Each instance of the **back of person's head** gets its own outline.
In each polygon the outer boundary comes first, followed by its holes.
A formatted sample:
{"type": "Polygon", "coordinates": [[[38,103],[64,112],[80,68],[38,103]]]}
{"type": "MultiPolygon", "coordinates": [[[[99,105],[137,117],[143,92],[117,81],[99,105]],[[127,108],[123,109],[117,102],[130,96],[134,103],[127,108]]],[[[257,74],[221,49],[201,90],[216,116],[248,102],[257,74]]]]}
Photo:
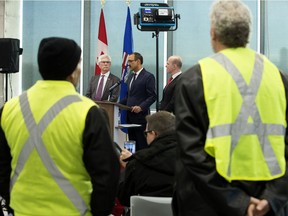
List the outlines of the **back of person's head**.
{"type": "Polygon", "coordinates": [[[111,57],[107,54],[103,54],[104,55],[100,55],[98,58],[98,62],[99,64],[102,60],[103,62],[103,59],[107,59],[111,62],[112,61],[111,57]]]}
{"type": "Polygon", "coordinates": [[[135,52],[131,54],[134,54],[134,60],[139,60],[142,66],[143,62],[143,57],[140,53],[136,52],[135,52]]]}
{"type": "Polygon", "coordinates": [[[158,137],[160,134],[173,133],[175,132],[175,117],[172,113],[165,111],[160,111],[153,114],[146,116],[147,125],[147,129],[156,132],[158,137]]]}
{"type": "Polygon", "coordinates": [[[224,45],[228,47],[234,48],[239,47],[244,47],[248,44],[251,28],[251,13],[248,7],[243,3],[239,0],[216,0],[212,6],[210,15],[211,23],[211,28],[214,28],[218,40],[224,45]]]}
{"type": "Polygon", "coordinates": [[[76,68],[80,60],[81,56],[81,49],[74,40],[58,37],[50,37],[48,38],[44,38],[40,43],[38,51],[38,63],[39,71],[41,75],[44,80],[65,80],[76,68]]]}

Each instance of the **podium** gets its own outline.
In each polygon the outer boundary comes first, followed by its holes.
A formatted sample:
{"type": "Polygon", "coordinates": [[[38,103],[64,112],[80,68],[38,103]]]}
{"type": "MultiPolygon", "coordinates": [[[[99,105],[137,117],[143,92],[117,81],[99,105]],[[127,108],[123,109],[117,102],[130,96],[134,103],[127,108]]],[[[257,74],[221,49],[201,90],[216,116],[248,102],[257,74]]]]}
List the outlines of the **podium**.
{"type": "Polygon", "coordinates": [[[117,103],[113,102],[105,101],[95,101],[96,104],[100,107],[106,110],[109,119],[110,131],[112,139],[121,146],[123,147],[124,142],[126,139],[126,134],[120,130],[119,124],[119,120],[120,116],[119,109],[126,110],[131,110],[131,107],[117,103]]]}

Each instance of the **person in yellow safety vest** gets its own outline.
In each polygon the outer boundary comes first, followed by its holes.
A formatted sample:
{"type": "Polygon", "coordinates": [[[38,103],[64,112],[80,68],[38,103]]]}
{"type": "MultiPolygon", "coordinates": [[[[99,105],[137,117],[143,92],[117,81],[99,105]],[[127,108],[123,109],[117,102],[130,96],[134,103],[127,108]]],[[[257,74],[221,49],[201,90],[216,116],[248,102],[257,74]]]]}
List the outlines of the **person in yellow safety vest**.
{"type": "Polygon", "coordinates": [[[14,210],[15,216],[63,215],[76,216],[82,216],[97,215],[106,216],[110,214],[114,205],[115,198],[119,176],[119,164],[109,130],[108,123],[103,114],[102,110],[91,100],[79,94],[76,90],[81,75],[81,49],[74,40],[56,37],[43,38],[39,45],[38,56],[38,64],[40,73],[43,79],[38,81],[30,88],[19,96],[13,98],[6,103],[0,111],[0,195],[6,200],[10,210],[14,210]]]}
{"type": "Polygon", "coordinates": [[[212,5],[210,17],[211,21],[210,33],[212,46],[215,54],[202,60],[183,74],[178,81],[175,107],[176,111],[176,130],[178,141],[178,151],[176,171],[176,181],[173,199],[173,210],[175,216],[271,216],[288,216],[288,185],[287,162],[288,155],[287,140],[287,109],[288,83],[284,75],[264,56],[247,47],[252,19],[250,11],[244,3],[238,0],[218,0],[212,5]]]}

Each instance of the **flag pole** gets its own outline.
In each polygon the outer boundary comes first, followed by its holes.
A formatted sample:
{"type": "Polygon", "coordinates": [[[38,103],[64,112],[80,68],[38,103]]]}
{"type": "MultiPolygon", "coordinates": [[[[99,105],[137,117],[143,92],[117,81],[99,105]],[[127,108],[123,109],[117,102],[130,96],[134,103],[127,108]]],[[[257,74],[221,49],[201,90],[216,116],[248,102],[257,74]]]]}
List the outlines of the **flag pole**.
{"type": "MultiPolygon", "coordinates": [[[[120,101],[125,98],[126,98],[128,89],[127,84],[127,80],[130,75],[131,75],[127,64],[128,60],[128,56],[133,53],[133,41],[132,28],[130,10],[129,4],[130,6],[130,0],[126,0],[127,8],[127,13],[125,26],[124,37],[123,45],[122,62],[121,80],[120,95],[120,101]]],[[[126,110],[121,110],[120,119],[121,124],[126,124],[126,110]]],[[[124,133],[128,133],[127,128],[123,128],[122,130],[124,133]]]]}

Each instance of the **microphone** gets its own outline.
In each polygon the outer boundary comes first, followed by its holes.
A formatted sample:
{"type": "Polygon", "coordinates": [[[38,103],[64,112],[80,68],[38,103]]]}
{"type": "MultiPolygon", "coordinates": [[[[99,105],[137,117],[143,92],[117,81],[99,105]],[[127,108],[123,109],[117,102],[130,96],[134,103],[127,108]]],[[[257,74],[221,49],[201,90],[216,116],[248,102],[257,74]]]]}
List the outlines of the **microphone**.
{"type": "Polygon", "coordinates": [[[109,88],[109,90],[110,92],[115,89],[115,88],[121,84],[121,80],[119,80],[119,81],[114,84],[114,85],[109,88]]]}

